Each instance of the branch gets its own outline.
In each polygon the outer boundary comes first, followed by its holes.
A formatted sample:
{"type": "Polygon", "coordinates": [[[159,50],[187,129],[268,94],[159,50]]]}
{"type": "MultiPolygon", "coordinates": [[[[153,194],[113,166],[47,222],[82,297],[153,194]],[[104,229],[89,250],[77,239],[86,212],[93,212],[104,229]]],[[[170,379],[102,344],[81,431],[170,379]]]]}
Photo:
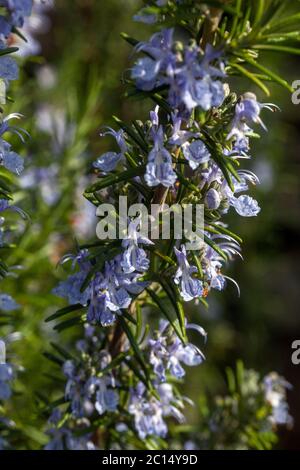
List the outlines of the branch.
{"type": "MultiPolygon", "coordinates": [[[[220,8],[211,8],[207,10],[207,16],[205,21],[204,24],[203,34],[200,42],[200,46],[204,49],[208,43],[212,43],[213,41],[214,35],[219,25],[223,12],[224,11],[220,8]]],[[[228,0],[220,0],[220,2],[224,3],[228,3],[230,1],[228,0]]]]}

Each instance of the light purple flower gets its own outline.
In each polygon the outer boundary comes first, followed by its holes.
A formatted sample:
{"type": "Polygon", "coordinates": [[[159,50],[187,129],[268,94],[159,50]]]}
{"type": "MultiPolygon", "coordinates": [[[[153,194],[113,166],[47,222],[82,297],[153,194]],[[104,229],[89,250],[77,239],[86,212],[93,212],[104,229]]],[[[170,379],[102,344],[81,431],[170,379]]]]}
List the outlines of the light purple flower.
{"type": "Polygon", "coordinates": [[[178,263],[178,268],[175,275],[174,280],[175,284],[179,286],[181,296],[185,301],[189,301],[195,298],[201,297],[203,292],[203,284],[199,279],[191,277],[193,273],[197,272],[197,268],[194,266],[190,266],[190,265],[187,259],[186,248],[182,244],[181,251],[176,248],[174,248],[178,263]]]}
{"type": "Polygon", "coordinates": [[[172,123],[173,125],[172,134],[168,142],[172,145],[176,145],[181,146],[187,142],[190,138],[199,136],[198,135],[198,133],[192,132],[185,129],[181,129],[181,127],[183,120],[178,114],[179,113],[173,113],[172,116],[172,123]]]}
{"type": "Polygon", "coordinates": [[[255,94],[251,93],[245,93],[237,104],[235,110],[235,116],[232,123],[230,131],[227,138],[229,141],[232,137],[234,140],[234,145],[233,150],[244,153],[248,152],[249,148],[249,134],[251,137],[252,130],[249,124],[258,124],[262,126],[264,130],[268,130],[260,117],[261,110],[265,108],[271,111],[279,109],[277,106],[271,103],[260,103],[258,102],[255,94]]]}
{"type": "Polygon", "coordinates": [[[172,187],[176,181],[177,177],[173,167],[171,154],[169,152],[164,146],[164,135],[162,125],[158,129],[153,136],[154,146],[148,156],[148,162],[146,167],[146,171],[145,178],[147,185],[151,187],[161,184],[166,187],[172,187]]]}
{"type": "Polygon", "coordinates": [[[291,384],[285,380],[285,379],[274,372],[270,372],[267,376],[264,377],[263,384],[264,392],[266,400],[272,408],[272,414],[270,418],[271,423],[277,425],[284,425],[289,426],[293,425],[293,419],[289,412],[289,406],[287,402],[287,390],[292,388],[291,384]]]}
{"type": "Polygon", "coordinates": [[[21,307],[17,304],[17,303],[10,295],[6,294],[2,293],[4,294],[0,294],[0,311],[9,312],[17,309],[21,307]]]}
{"type": "Polygon", "coordinates": [[[114,170],[119,162],[124,158],[124,154],[127,149],[127,145],[125,141],[124,134],[123,130],[117,131],[109,128],[106,132],[100,134],[101,136],[112,135],[116,141],[120,149],[120,152],[107,152],[100,156],[93,164],[94,167],[104,172],[109,172],[114,170]]]}
{"type": "Polygon", "coordinates": [[[52,292],[56,295],[63,298],[67,298],[70,305],[76,304],[78,303],[84,306],[86,306],[90,298],[91,293],[90,291],[90,287],[88,287],[81,293],[81,288],[85,279],[87,275],[87,272],[83,272],[79,272],[69,276],[66,280],[61,282],[54,288],[52,292]]]}
{"type": "Polygon", "coordinates": [[[22,157],[16,153],[11,150],[11,145],[2,137],[6,132],[10,132],[15,134],[19,137],[22,142],[24,142],[24,135],[22,134],[28,135],[24,129],[14,126],[9,125],[9,121],[12,119],[19,119],[23,116],[17,113],[13,113],[5,117],[0,124],[0,164],[10,171],[18,175],[23,171],[24,167],[24,162],[22,157]]]}
{"type": "Polygon", "coordinates": [[[154,60],[149,57],[143,57],[138,60],[132,69],[131,76],[136,82],[137,87],[145,91],[153,89],[157,84],[157,76],[160,68],[160,64],[154,60]]]}
{"type": "Polygon", "coordinates": [[[89,394],[91,395],[95,395],[95,408],[100,416],[106,412],[112,412],[116,411],[119,401],[119,396],[117,391],[113,387],[114,383],[110,376],[100,377],[102,378],[93,377],[87,382],[86,386],[89,394]]]}
{"type": "Polygon", "coordinates": [[[7,400],[9,399],[11,395],[11,391],[10,382],[12,381],[13,377],[14,376],[12,367],[10,364],[6,363],[6,346],[3,340],[0,340],[0,400],[7,400]]]}
{"type": "Polygon", "coordinates": [[[168,429],[165,419],[167,417],[173,417],[180,422],[184,422],[184,417],[181,411],[183,407],[183,403],[179,398],[175,397],[172,386],[166,383],[160,384],[156,384],[155,387],[160,398],[159,400],[155,397],[148,394],[144,384],[140,381],[136,387],[130,391],[130,401],[128,410],[133,416],[136,430],[140,439],[144,439],[148,436],[166,437],[168,429]]]}
{"type": "Polygon", "coordinates": [[[145,250],[139,247],[139,244],[146,245],[153,245],[153,242],[146,237],[141,234],[137,229],[141,222],[140,218],[137,218],[129,223],[128,230],[128,235],[122,242],[122,246],[125,250],[122,257],[121,265],[125,273],[131,273],[135,271],[140,272],[144,272],[148,270],[149,266],[149,260],[147,257],[145,250]]]}
{"type": "Polygon", "coordinates": [[[231,199],[231,203],[235,209],[238,214],[244,217],[252,217],[257,216],[261,209],[260,208],[256,200],[251,197],[247,195],[242,195],[237,198],[231,199]]]}
{"type": "Polygon", "coordinates": [[[18,68],[17,64],[13,58],[5,56],[0,56],[0,77],[1,79],[10,81],[11,80],[16,80],[18,77],[18,68]]]}
{"type": "Polygon", "coordinates": [[[31,13],[33,1],[31,0],[3,0],[2,3],[9,11],[9,16],[6,20],[13,26],[22,27],[24,22],[24,17],[29,16],[31,13]]]}
{"type": "Polygon", "coordinates": [[[184,345],[174,332],[172,332],[169,327],[168,329],[169,323],[165,321],[161,321],[159,330],[156,339],[149,339],[150,357],[150,362],[156,375],[157,375],[160,381],[165,382],[166,380],[166,372],[168,372],[176,378],[181,378],[186,374],[180,362],[191,367],[203,363],[204,357],[200,350],[195,346],[189,343],[184,345]]]}
{"type": "Polygon", "coordinates": [[[190,166],[193,170],[197,169],[199,165],[208,162],[211,156],[211,155],[205,144],[200,140],[195,140],[191,143],[187,142],[183,145],[183,153],[185,157],[188,161],[190,166]]]}

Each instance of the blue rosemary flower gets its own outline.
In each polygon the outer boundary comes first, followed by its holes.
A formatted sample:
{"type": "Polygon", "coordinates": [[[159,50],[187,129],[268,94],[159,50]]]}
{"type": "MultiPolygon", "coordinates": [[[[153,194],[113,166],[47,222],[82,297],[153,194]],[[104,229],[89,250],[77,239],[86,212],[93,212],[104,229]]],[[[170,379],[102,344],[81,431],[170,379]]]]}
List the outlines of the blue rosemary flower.
{"type": "MultiPolygon", "coordinates": [[[[8,82],[12,80],[16,80],[18,77],[18,68],[17,64],[13,58],[6,56],[0,56],[0,78],[4,80],[6,82],[8,82]]],[[[1,42],[0,44],[0,50],[3,48],[1,42]]]]}
{"type": "Polygon", "coordinates": [[[244,217],[252,217],[257,216],[261,209],[260,208],[257,201],[251,197],[247,195],[242,195],[237,198],[233,199],[231,203],[235,209],[238,214],[244,217]]]}
{"type": "Polygon", "coordinates": [[[0,311],[9,312],[17,309],[21,307],[17,304],[17,303],[10,295],[3,293],[1,294],[0,295],[0,311]]]}
{"type": "Polygon", "coordinates": [[[12,366],[10,364],[6,363],[6,346],[4,341],[0,339],[0,400],[7,400],[10,398],[11,394],[11,390],[10,383],[12,380],[14,375],[12,366]]]}
{"type": "Polygon", "coordinates": [[[11,150],[11,146],[2,136],[7,132],[11,132],[15,134],[24,142],[24,138],[22,134],[27,134],[25,130],[21,128],[14,126],[9,125],[9,121],[12,119],[19,119],[23,116],[17,113],[14,113],[9,115],[3,119],[0,125],[0,164],[10,171],[18,175],[23,171],[24,167],[24,162],[22,157],[15,152],[11,150]]]}
{"type": "Polygon", "coordinates": [[[48,421],[50,427],[47,433],[51,439],[48,443],[44,448],[44,450],[54,451],[53,450],[59,451],[64,450],[95,450],[95,446],[91,440],[91,435],[92,434],[88,433],[82,436],[75,436],[73,431],[71,427],[68,427],[68,423],[62,426],[59,425],[63,417],[61,411],[56,407],[52,412],[52,413],[48,421]]]}
{"type": "Polygon", "coordinates": [[[0,31],[4,36],[8,36],[11,31],[14,27],[22,27],[26,16],[30,16],[32,8],[32,4],[33,4],[32,0],[1,0],[1,6],[7,9],[6,15],[0,15],[0,31]]]}
{"type": "Polygon", "coordinates": [[[175,172],[173,168],[172,159],[171,155],[164,145],[164,134],[163,127],[159,126],[153,125],[152,130],[152,137],[154,146],[148,156],[148,162],[146,168],[145,180],[148,186],[152,187],[161,184],[166,187],[172,187],[176,181],[177,177],[175,172]]]}
{"type": "Polygon", "coordinates": [[[203,284],[199,279],[191,277],[193,273],[197,272],[196,266],[190,266],[190,265],[187,259],[186,249],[183,244],[180,251],[175,246],[174,250],[177,258],[178,264],[178,268],[175,275],[174,280],[175,284],[179,286],[180,290],[180,294],[185,301],[189,301],[195,298],[201,297],[203,292],[203,284]]]}
{"type": "Polygon", "coordinates": [[[174,29],[166,29],[161,32],[154,35],[148,43],[140,43],[136,48],[138,52],[144,52],[148,56],[139,59],[133,68],[131,75],[136,84],[137,88],[144,90],[151,90],[163,85],[169,85],[169,91],[168,100],[171,106],[178,109],[182,114],[183,108],[189,112],[196,107],[199,107],[206,111],[213,107],[217,107],[221,105],[225,97],[224,84],[217,78],[223,78],[224,74],[221,63],[219,63],[220,52],[214,50],[211,46],[207,46],[204,56],[198,46],[194,44],[191,46],[184,46],[183,52],[176,51],[173,40],[174,29]],[[219,64],[212,67],[211,62],[219,64]]]}
{"type": "Polygon", "coordinates": [[[126,249],[124,250],[122,258],[121,265],[125,273],[140,272],[145,272],[148,270],[150,262],[144,249],[140,248],[138,244],[147,245],[153,245],[153,242],[146,237],[143,236],[137,229],[141,222],[140,218],[136,218],[136,219],[130,222],[128,228],[128,234],[126,238],[125,237],[122,243],[122,247],[126,249]]]}
{"type": "MultiPolygon", "coordinates": [[[[95,410],[101,415],[107,412],[116,411],[119,399],[117,391],[115,389],[115,382],[112,376],[108,374],[102,377],[98,377],[91,373],[90,367],[84,363],[78,366],[71,360],[67,360],[63,366],[63,371],[67,378],[65,393],[66,400],[71,401],[71,408],[73,416],[77,418],[81,418],[85,416],[90,416],[95,410]]],[[[99,361],[94,366],[97,374],[110,363],[111,359],[110,355],[105,351],[99,351],[99,361]]]]}
{"type": "Polygon", "coordinates": [[[285,379],[274,372],[271,372],[264,378],[263,385],[265,397],[272,409],[270,420],[273,425],[284,425],[291,426],[293,423],[293,419],[289,412],[289,406],[287,402],[287,390],[292,388],[291,384],[285,380],[285,379]]]}
{"type": "Polygon", "coordinates": [[[159,330],[155,339],[149,339],[150,357],[150,362],[156,375],[157,375],[160,381],[165,382],[166,380],[166,372],[170,372],[170,374],[177,378],[181,378],[185,375],[185,371],[180,363],[190,366],[200,365],[203,361],[204,357],[200,350],[195,346],[189,343],[184,345],[178,337],[169,327],[169,323],[166,321],[161,321],[159,330]]]}
{"type": "Polygon", "coordinates": [[[120,152],[107,152],[98,158],[93,164],[94,167],[104,172],[109,172],[115,169],[118,163],[124,158],[124,154],[127,149],[127,145],[125,141],[124,134],[123,130],[116,131],[110,128],[105,132],[100,134],[101,136],[112,135],[116,141],[120,149],[120,152]]]}
{"type": "Polygon", "coordinates": [[[130,402],[128,410],[130,414],[132,414],[134,418],[135,427],[138,433],[140,439],[144,439],[149,435],[164,437],[167,435],[168,430],[165,418],[171,415],[181,422],[183,422],[184,418],[180,410],[183,406],[182,402],[174,396],[172,386],[169,384],[160,384],[156,386],[157,391],[160,397],[160,400],[152,396],[148,396],[145,386],[142,382],[139,382],[136,388],[130,390],[130,402]]]}
{"type": "Polygon", "coordinates": [[[200,140],[195,140],[191,143],[187,142],[182,146],[183,150],[183,154],[188,161],[190,166],[193,170],[197,169],[200,164],[207,163],[211,156],[209,151],[204,143],[200,140]]]}
{"type": "Polygon", "coordinates": [[[251,93],[245,93],[237,104],[235,110],[235,116],[233,120],[229,134],[227,138],[229,140],[233,138],[234,142],[234,146],[233,149],[238,152],[247,153],[249,150],[249,137],[253,132],[249,124],[259,124],[264,130],[268,130],[260,117],[261,110],[265,108],[273,112],[279,108],[275,105],[271,103],[259,103],[255,94],[251,93]]]}

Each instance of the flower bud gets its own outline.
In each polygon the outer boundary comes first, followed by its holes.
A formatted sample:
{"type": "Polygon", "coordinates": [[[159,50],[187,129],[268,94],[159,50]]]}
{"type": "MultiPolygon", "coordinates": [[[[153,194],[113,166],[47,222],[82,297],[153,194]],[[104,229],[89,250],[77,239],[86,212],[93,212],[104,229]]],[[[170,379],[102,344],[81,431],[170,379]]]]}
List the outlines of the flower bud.
{"type": "Polygon", "coordinates": [[[220,196],[217,190],[213,188],[210,188],[206,195],[205,199],[205,203],[208,209],[213,210],[219,209],[218,208],[220,204],[220,196]]]}

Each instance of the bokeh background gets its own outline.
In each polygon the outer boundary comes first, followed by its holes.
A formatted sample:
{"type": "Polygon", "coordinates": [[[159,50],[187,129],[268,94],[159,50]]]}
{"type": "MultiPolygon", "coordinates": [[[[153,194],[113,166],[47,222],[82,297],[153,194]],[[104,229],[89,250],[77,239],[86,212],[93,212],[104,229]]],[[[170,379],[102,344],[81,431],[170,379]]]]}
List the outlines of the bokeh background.
{"type": "MultiPolygon", "coordinates": [[[[25,115],[24,125],[31,135],[26,147],[19,150],[26,156],[26,168],[17,197],[19,205],[30,213],[31,219],[20,230],[17,247],[10,256],[9,264],[23,265],[16,278],[3,281],[3,290],[12,294],[22,307],[15,315],[15,327],[23,333],[23,340],[15,344],[13,352],[24,368],[17,386],[18,392],[10,414],[26,434],[29,448],[36,448],[45,442],[42,417],[39,413],[39,395],[53,393],[61,386],[61,377],[54,372],[51,364],[44,355],[51,340],[69,344],[77,332],[72,329],[58,336],[45,318],[64,305],[50,291],[64,275],[63,268],[56,266],[62,255],[73,250],[76,243],[93,238],[95,220],[92,209],[80,194],[93,176],[91,162],[107,149],[111,142],[98,136],[102,125],[112,125],[112,115],[117,115],[124,120],[147,117],[151,104],[124,99],[125,89],[122,82],[131,64],[130,48],[120,36],[122,30],[139,39],[148,38],[152,27],[131,21],[139,5],[139,0],[57,0],[55,9],[37,10],[36,20],[27,26],[32,38],[28,44],[21,47],[21,61],[25,61],[22,74],[12,94],[11,112],[18,111],[25,115]]],[[[300,448],[300,367],[291,363],[291,343],[300,337],[300,183],[300,106],[292,104],[290,93],[276,85],[271,85],[273,102],[280,106],[281,112],[274,113],[264,112],[263,117],[269,131],[253,144],[253,160],[249,165],[259,176],[262,184],[252,192],[263,208],[259,217],[247,220],[234,215],[227,216],[231,227],[242,236],[244,261],[238,260],[229,268],[228,274],[237,280],[241,289],[240,299],[231,284],[225,292],[211,294],[209,310],[200,309],[193,313],[196,319],[208,332],[208,340],[204,350],[207,359],[204,365],[189,372],[185,393],[197,401],[201,395],[213,395],[225,392],[225,366],[234,367],[237,359],[242,359],[246,367],[258,370],[262,376],[273,369],[283,375],[294,387],[288,394],[291,413],[295,421],[293,429],[280,431],[279,449],[300,448]]],[[[280,58],[275,54],[266,54],[265,60],[291,83],[300,77],[300,60],[293,57],[280,58]]],[[[242,92],[255,91],[260,101],[266,100],[250,83],[243,79],[233,84],[242,92]]],[[[195,423],[200,418],[194,410],[189,410],[189,420],[195,423]]]]}

